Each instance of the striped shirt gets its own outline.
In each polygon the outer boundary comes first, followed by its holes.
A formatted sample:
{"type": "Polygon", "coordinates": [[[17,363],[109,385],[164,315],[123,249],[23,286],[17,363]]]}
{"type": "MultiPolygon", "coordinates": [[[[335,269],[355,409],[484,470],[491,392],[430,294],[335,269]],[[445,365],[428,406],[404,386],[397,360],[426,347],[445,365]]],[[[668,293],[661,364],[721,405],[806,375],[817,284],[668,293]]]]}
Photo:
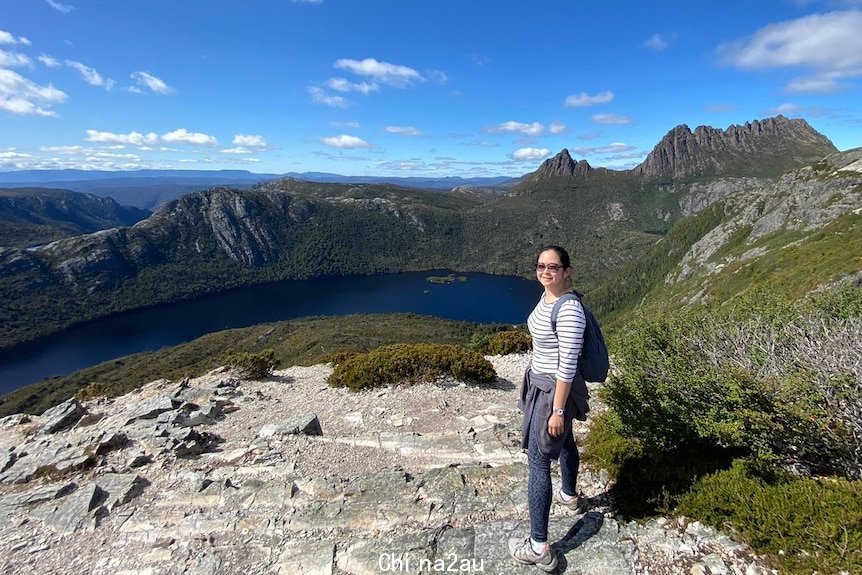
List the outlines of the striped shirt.
{"type": "Polygon", "coordinates": [[[544,293],[528,318],[527,324],[532,338],[533,352],[531,362],[531,371],[538,373],[554,374],[556,379],[570,383],[575,377],[578,359],[581,353],[586,322],[582,306],[576,299],[569,299],[562,304],[558,312],[556,326],[557,334],[552,330],[550,318],[555,303],[546,303],[544,293]]]}

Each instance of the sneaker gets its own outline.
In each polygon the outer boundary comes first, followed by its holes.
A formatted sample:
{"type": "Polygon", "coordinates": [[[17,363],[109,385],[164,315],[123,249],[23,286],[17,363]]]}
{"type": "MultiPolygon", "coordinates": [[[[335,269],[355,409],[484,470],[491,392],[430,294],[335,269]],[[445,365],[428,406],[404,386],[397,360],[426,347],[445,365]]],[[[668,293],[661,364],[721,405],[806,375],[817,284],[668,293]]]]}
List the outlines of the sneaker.
{"type": "Polygon", "coordinates": [[[533,565],[545,572],[550,573],[556,569],[558,562],[557,556],[553,549],[548,546],[543,553],[539,554],[534,551],[529,537],[522,540],[515,538],[510,538],[508,542],[509,552],[513,559],[519,563],[527,565],[533,565]]]}
{"type": "Polygon", "coordinates": [[[572,510],[576,512],[580,512],[584,511],[585,507],[584,501],[582,496],[575,496],[568,500],[563,499],[560,489],[555,492],[555,499],[557,503],[572,510]]]}

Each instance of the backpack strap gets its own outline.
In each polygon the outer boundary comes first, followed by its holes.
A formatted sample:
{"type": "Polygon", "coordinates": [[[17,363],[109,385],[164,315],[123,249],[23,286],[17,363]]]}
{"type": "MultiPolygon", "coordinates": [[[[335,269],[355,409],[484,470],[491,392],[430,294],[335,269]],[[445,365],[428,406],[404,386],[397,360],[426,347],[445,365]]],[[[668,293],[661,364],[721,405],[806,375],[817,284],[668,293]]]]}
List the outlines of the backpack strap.
{"type": "Polygon", "coordinates": [[[565,293],[557,299],[552,310],[550,320],[553,333],[556,335],[556,323],[559,310],[563,303],[566,301],[574,299],[580,302],[583,295],[576,291],[565,293]]]}

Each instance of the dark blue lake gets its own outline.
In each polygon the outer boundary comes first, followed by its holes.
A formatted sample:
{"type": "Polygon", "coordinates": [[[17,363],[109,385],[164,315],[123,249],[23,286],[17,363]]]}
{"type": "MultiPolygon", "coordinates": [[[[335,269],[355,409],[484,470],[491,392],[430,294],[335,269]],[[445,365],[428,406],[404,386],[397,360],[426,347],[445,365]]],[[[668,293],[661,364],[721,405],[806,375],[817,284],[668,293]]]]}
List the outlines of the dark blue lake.
{"type": "Polygon", "coordinates": [[[457,273],[468,281],[434,285],[426,280],[430,276],[447,275],[446,271],[426,271],[362,277],[321,278],[305,281],[287,281],[237,289],[188,301],[124,313],[98,320],[0,352],[0,393],[4,393],[55,375],[67,375],[77,370],[116,358],[143,351],[154,350],[189,341],[210,332],[300,317],[376,313],[409,312],[451,319],[488,323],[522,324],[543,291],[539,283],[516,277],[469,273],[457,273]]]}

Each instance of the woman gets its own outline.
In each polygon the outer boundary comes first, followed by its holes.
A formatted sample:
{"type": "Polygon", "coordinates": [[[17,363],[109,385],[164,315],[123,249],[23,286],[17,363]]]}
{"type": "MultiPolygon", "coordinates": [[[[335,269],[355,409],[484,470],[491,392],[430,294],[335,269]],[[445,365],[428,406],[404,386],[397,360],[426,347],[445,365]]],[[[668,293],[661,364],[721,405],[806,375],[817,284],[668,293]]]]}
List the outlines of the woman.
{"type": "Polygon", "coordinates": [[[539,252],[536,265],[537,279],[544,288],[544,292],[527,321],[533,344],[532,358],[524,377],[519,405],[524,414],[521,446],[527,449],[529,466],[528,495],[531,529],[530,536],[523,540],[509,539],[509,552],[518,563],[532,564],[546,572],[555,571],[558,560],[547,540],[552,493],[550,467],[551,460],[559,458],[562,480],[561,488],[556,494],[556,502],[574,508],[580,507],[576,484],[579,465],[579,458],[572,431],[573,418],[585,419],[587,391],[583,377],[578,373],[577,365],[582,346],[586,321],[580,301],[566,298],[559,306],[555,331],[551,324],[551,314],[557,300],[570,291],[572,271],[569,254],[560,246],[546,246],[539,252]]]}

